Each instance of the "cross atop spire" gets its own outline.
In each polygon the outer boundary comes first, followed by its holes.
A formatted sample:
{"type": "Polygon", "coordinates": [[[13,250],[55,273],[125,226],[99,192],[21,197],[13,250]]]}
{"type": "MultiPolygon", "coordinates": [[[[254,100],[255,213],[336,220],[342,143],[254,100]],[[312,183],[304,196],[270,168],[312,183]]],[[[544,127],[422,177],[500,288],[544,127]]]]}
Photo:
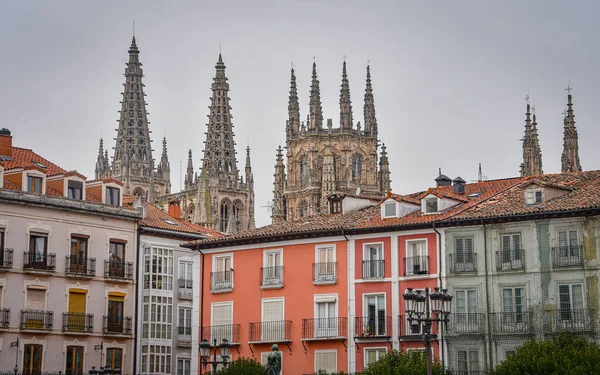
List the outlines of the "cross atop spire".
{"type": "Polygon", "coordinates": [[[570,80],[567,87],[565,90],[565,92],[566,90],[568,94],[570,97],[570,93],[572,89],[570,85],[570,80]]]}

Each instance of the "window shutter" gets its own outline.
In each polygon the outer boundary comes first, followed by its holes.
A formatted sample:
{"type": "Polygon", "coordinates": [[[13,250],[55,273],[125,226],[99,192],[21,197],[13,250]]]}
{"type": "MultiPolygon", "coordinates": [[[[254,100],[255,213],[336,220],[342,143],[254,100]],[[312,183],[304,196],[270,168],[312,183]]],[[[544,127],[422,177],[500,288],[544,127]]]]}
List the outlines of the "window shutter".
{"type": "Polygon", "coordinates": [[[85,313],[86,309],[86,294],[84,293],[69,291],[69,298],[68,313],[85,313]]]}
{"type": "Polygon", "coordinates": [[[323,370],[329,372],[327,373],[333,372],[337,372],[337,352],[315,352],[315,371],[323,370]]]}
{"type": "Polygon", "coordinates": [[[583,309],[583,302],[582,285],[580,284],[574,284],[576,285],[572,285],[572,291],[573,309],[576,310],[583,309]]]}
{"type": "Polygon", "coordinates": [[[2,304],[3,288],[3,286],[0,286],[0,307],[1,309],[3,305],[2,304]]]}
{"type": "Polygon", "coordinates": [[[212,326],[223,325],[227,325],[232,324],[232,304],[223,304],[221,305],[213,305],[212,326]]]}
{"type": "Polygon", "coordinates": [[[37,310],[45,310],[45,306],[46,290],[38,289],[31,289],[31,288],[27,290],[27,294],[26,309],[37,310]]]}
{"type": "Polygon", "coordinates": [[[263,317],[262,321],[280,321],[284,320],[283,301],[279,300],[273,301],[263,301],[263,317]]]}

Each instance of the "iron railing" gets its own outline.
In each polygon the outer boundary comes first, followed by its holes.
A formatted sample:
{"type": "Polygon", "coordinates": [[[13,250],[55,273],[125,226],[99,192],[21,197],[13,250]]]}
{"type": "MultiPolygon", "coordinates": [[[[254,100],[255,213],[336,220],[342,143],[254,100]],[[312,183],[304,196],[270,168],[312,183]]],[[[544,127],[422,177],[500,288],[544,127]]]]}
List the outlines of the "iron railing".
{"type": "Polygon", "coordinates": [[[211,291],[220,291],[231,290],[233,286],[233,271],[229,270],[230,271],[211,272],[211,291]]]}
{"type": "Polygon", "coordinates": [[[202,327],[201,338],[206,339],[212,343],[215,338],[220,343],[223,339],[227,339],[230,344],[240,344],[240,324],[228,324],[226,325],[222,325],[206,326],[202,327]]]}
{"type": "Polygon", "coordinates": [[[384,278],[384,274],[385,266],[384,260],[362,260],[362,266],[363,270],[362,275],[363,279],[384,278]]]}
{"type": "Polygon", "coordinates": [[[13,256],[14,252],[13,249],[2,249],[4,250],[0,250],[0,269],[9,269],[13,267],[13,256]]]}
{"type": "Polygon", "coordinates": [[[323,339],[342,338],[347,337],[347,318],[343,317],[334,317],[330,318],[325,318],[303,319],[302,322],[302,339],[323,339]]]}
{"type": "Polygon", "coordinates": [[[95,276],[96,272],[96,258],[81,258],[75,255],[70,256],[66,256],[66,261],[65,274],[70,275],[84,276],[91,277],[95,276]]]}
{"type": "Polygon", "coordinates": [[[249,342],[255,342],[276,343],[283,342],[289,342],[292,340],[291,335],[291,326],[292,322],[289,320],[283,320],[281,321],[276,321],[254,322],[250,323],[249,328],[249,342]]]}
{"type": "Polygon", "coordinates": [[[423,275],[429,273],[429,256],[417,256],[413,257],[405,257],[404,260],[405,271],[404,274],[405,276],[414,275],[423,275]]]}
{"type": "Polygon", "coordinates": [[[498,272],[511,271],[521,271],[525,269],[525,251],[520,249],[518,250],[506,250],[496,251],[496,268],[498,272]]]}
{"type": "Polygon", "coordinates": [[[324,263],[313,263],[313,283],[337,283],[337,262],[326,262],[324,263]]]}
{"type": "Polygon", "coordinates": [[[421,341],[423,332],[422,331],[422,324],[415,322],[409,322],[406,315],[399,315],[399,319],[398,323],[399,327],[399,338],[406,340],[407,338],[410,340],[415,338],[421,341]]]}
{"type": "Polygon", "coordinates": [[[94,318],[93,314],[77,313],[63,313],[63,332],[72,332],[89,333],[93,332],[93,324],[94,318]]]}
{"type": "Polygon", "coordinates": [[[552,332],[563,332],[561,331],[574,332],[591,331],[595,328],[593,319],[595,311],[591,309],[575,309],[573,310],[561,309],[549,310],[544,311],[544,326],[545,330],[549,330],[552,332]]]}
{"type": "Polygon", "coordinates": [[[485,315],[482,313],[452,313],[450,316],[450,320],[446,327],[447,327],[446,333],[449,335],[480,335],[485,333],[485,315]]]}
{"type": "Polygon", "coordinates": [[[563,246],[552,248],[552,267],[556,269],[557,268],[583,267],[584,263],[584,251],[583,246],[563,246]]]}
{"type": "Polygon", "coordinates": [[[355,337],[360,338],[370,338],[391,337],[392,331],[391,317],[387,316],[372,316],[370,317],[355,317],[355,337]]]}
{"type": "Polygon", "coordinates": [[[42,253],[30,252],[24,251],[24,261],[23,265],[24,269],[32,269],[44,271],[49,271],[54,272],[56,267],[56,254],[50,253],[42,253]]]}
{"type": "Polygon", "coordinates": [[[449,272],[454,274],[459,273],[468,273],[477,271],[477,254],[473,252],[470,252],[462,254],[449,254],[449,272]]]}
{"type": "Polygon", "coordinates": [[[104,265],[104,278],[120,279],[129,280],[133,279],[133,263],[129,262],[114,260],[105,260],[104,265]]]}
{"type": "Polygon", "coordinates": [[[103,334],[114,334],[131,335],[132,331],[132,316],[116,316],[110,315],[108,316],[104,315],[103,318],[103,334]]]}
{"type": "Polygon", "coordinates": [[[38,310],[30,310],[21,310],[21,314],[20,329],[25,330],[52,330],[53,326],[54,317],[52,311],[38,310]]]}
{"type": "Polygon", "coordinates": [[[276,266],[272,267],[265,267],[261,268],[261,287],[279,287],[283,286],[283,282],[284,268],[283,266],[276,266]]]}
{"type": "Polygon", "coordinates": [[[193,282],[193,280],[189,279],[178,279],[178,290],[179,296],[192,297],[193,287],[192,288],[193,282]]]}
{"type": "Polygon", "coordinates": [[[191,345],[192,337],[192,329],[191,325],[187,326],[178,326],[177,328],[178,334],[177,339],[178,343],[190,343],[191,345]]]}
{"type": "Polygon", "coordinates": [[[10,308],[2,308],[4,309],[0,309],[0,328],[8,328],[10,324],[10,308]]]}
{"type": "Polygon", "coordinates": [[[524,311],[522,312],[510,312],[492,313],[488,314],[492,323],[492,330],[493,334],[504,335],[502,334],[517,335],[531,335],[534,331],[534,319],[533,312],[524,311]]]}

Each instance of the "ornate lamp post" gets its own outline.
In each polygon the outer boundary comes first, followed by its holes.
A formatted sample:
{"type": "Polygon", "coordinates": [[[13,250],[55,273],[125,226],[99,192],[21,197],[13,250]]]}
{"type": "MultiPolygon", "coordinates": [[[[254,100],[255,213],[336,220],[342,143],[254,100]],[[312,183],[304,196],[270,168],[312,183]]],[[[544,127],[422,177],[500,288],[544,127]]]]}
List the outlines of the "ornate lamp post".
{"type": "Polygon", "coordinates": [[[212,365],[213,374],[217,374],[217,367],[219,364],[223,364],[223,366],[227,367],[230,355],[231,343],[230,345],[227,339],[223,339],[221,344],[218,346],[222,360],[217,360],[217,339],[214,339],[214,343],[213,346],[204,338],[198,346],[198,349],[200,353],[201,360],[204,370],[208,364],[212,365]],[[213,359],[211,362],[210,357],[211,347],[214,347],[213,359]]]}
{"type": "Polygon", "coordinates": [[[444,322],[446,326],[449,321],[450,310],[453,297],[447,293],[447,289],[442,289],[441,293],[437,286],[431,294],[427,286],[424,291],[419,289],[413,292],[413,288],[408,288],[403,297],[405,301],[405,309],[408,321],[410,325],[416,324],[418,327],[422,327],[423,337],[423,341],[426,349],[427,363],[427,374],[432,375],[432,357],[430,340],[433,336],[431,332],[432,323],[444,322]]]}
{"type": "Polygon", "coordinates": [[[115,369],[111,369],[111,368],[107,366],[105,367],[100,367],[97,371],[94,365],[90,371],[89,369],[89,375],[120,375],[122,372],[120,368],[116,367],[115,369]]]}

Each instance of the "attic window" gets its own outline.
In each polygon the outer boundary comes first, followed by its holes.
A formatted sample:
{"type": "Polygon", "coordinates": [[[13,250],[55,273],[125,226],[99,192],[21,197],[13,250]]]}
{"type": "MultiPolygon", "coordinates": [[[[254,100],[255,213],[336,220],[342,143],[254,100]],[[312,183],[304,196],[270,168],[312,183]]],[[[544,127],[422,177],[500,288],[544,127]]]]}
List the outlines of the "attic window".
{"type": "Polygon", "coordinates": [[[342,211],[342,200],[339,198],[333,198],[330,200],[331,210],[331,214],[341,213],[342,211]]]}
{"type": "Polygon", "coordinates": [[[48,168],[44,165],[38,162],[35,162],[34,160],[33,164],[43,169],[44,169],[48,168]]]}
{"type": "Polygon", "coordinates": [[[394,202],[387,202],[389,203],[384,203],[384,218],[396,217],[397,216],[396,211],[396,203],[394,202]]]}
{"type": "Polygon", "coordinates": [[[525,190],[525,200],[527,205],[535,205],[543,202],[543,190],[540,189],[534,190],[535,189],[525,190]]]}
{"type": "Polygon", "coordinates": [[[162,219],[164,222],[170,225],[176,226],[179,225],[175,222],[171,220],[167,219],[162,219]]]}
{"type": "Polygon", "coordinates": [[[436,198],[428,198],[426,199],[425,200],[425,213],[437,213],[438,211],[438,199],[436,198]]]}

